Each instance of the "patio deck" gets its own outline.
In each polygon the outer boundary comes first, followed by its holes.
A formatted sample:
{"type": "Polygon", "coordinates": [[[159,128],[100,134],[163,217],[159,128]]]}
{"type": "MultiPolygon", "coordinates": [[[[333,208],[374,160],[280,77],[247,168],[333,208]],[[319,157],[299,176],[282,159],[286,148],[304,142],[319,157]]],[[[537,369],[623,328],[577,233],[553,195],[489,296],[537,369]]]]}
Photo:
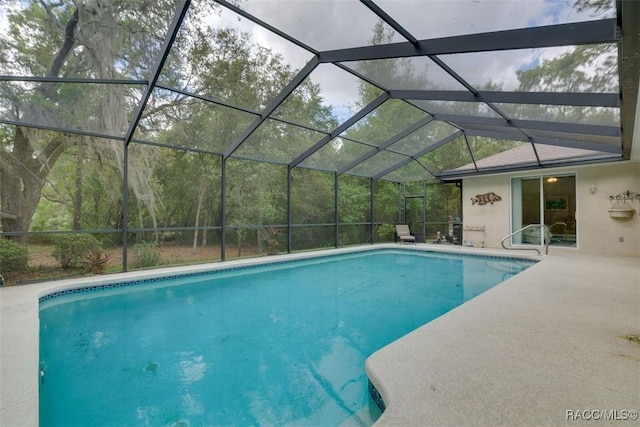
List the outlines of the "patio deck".
{"type": "Polygon", "coordinates": [[[598,426],[619,423],[626,418],[631,421],[640,409],[640,344],[624,338],[628,335],[640,335],[640,268],[638,260],[576,255],[550,255],[536,265],[435,320],[375,353],[367,361],[367,374],[384,396],[387,409],[375,426],[422,425],[452,426],[471,425],[574,425],[580,417],[598,419],[598,426]]]}

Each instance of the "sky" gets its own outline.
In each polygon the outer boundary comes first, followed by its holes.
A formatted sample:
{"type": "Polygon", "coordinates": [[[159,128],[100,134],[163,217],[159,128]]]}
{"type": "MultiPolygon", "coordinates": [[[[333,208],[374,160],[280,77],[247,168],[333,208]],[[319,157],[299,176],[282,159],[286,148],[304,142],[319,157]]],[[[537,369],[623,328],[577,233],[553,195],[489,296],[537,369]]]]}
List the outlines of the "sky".
{"type": "MultiPolygon", "coordinates": [[[[584,13],[580,15],[572,6],[574,0],[376,0],[377,4],[394,18],[418,39],[424,39],[570,22],[600,18],[584,13]]],[[[319,51],[368,45],[377,17],[357,0],[236,0],[239,7],[269,24],[277,27],[311,47],[319,51]]],[[[537,65],[542,61],[565,52],[567,47],[535,50],[523,50],[485,54],[466,54],[443,57],[453,68],[473,85],[480,85],[491,80],[501,82],[505,90],[513,90],[517,85],[516,70],[537,65]]],[[[211,27],[230,26],[250,33],[257,43],[280,54],[293,69],[301,69],[313,54],[224,8],[221,15],[208,17],[211,27]]],[[[313,81],[321,86],[324,99],[333,109],[339,118],[351,116],[350,106],[358,97],[358,79],[330,65],[317,68],[311,76],[313,81]]],[[[6,2],[0,9],[0,32],[6,29],[6,2]]],[[[392,42],[406,41],[390,29],[392,42]]],[[[443,80],[434,82],[443,89],[454,89],[443,80]]],[[[429,60],[415,60],[422,68],[429,60]]],[[[435,74],[432,79],[439,79],[435,74]]]]}
{"type": "MultiPolygon", "coordinates": [[[[495,31],[589,20],[602,18],[585,13],[580,14],[572,7],[573,0],[378,0],[375,2],[418,39],[445,37],[480,32],[495,31]]],[[[276,26],[311,47],[320,51],[368,45],[377,17],[357,0],[239,0],[239,7],[271,25],[276,26]]],[[[563,47],[534,50],[520,50],[501,53],[453,55],[446,58],[470,83],[479,85],[490,80],[502,82],[504,90],[513,90],[517,85],[516,70],[533,67],[546,59],[555,57],[569,50],[563,47]]],[[[293,68],[301,69],[310,57],[304,50],[245,19],[238,20],[238,16],[230,12],[224,12],[222,16],[211,19],[213,25],[233,25],[250,32],[258,43],[280,53],[293,68]]],[[[322,87],[325,101],[344,113],[349,102],[357,97],[356,78],[336,78],[336,72],[325,71],[312,74],[312,79],[322,87]]],[[[400,35],[394,34],[391,41],[406,41],[400,35]]],[[[611,11],[607,17],[614,17],[611,11]]]]}
{"type": "Polygon", "coordinates": [[[0,4],[0,34],[2,34],[6,32],[8,27],[8,21],[6,13],[6,6],[2,4],[1,6],[0,4]]]}

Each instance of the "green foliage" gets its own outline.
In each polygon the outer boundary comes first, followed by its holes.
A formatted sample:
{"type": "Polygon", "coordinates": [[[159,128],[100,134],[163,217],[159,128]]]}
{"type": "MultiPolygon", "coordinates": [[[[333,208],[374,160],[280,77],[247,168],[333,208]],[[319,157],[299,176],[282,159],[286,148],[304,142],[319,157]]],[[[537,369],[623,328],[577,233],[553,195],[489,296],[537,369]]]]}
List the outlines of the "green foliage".
{"type": "Polygon", "coordinates": [[[229,225],[249,225],[254,224],[267,225],[282,224],[286,223],[286,167],[250,161],[238,160],[233,159],[227,163],[227,220],[229,225]]]}
{"type": "Polygon", "coordinates": [[[16,272],[23,271],[28,269],[28,252],[26,247],[10,240],[4,238],[0,238],[0,273],[16,272]]]}
{"type": "Polygon", "coordinates": [[[161,263],[161,256],[155,243],[149,242],[143,242],[136,243],[133,247],[131,267],[135,269],[155,267],[161,263]]]}
{"type": "Polygon", "coordinates": [[[88,255],[90,251],[94,251],[101,250],[102,246],[101,242],[93,236],[88,234],[66,234],[58,236],[54,239],[54,249],[52,256],[60,262],[62,268],[68,268],[77,267],[82,260],[88,255]]]}
{"type": "Polygon", "coordinates": [[[395,230],[395,225],[391,224],[380,224],[377,228],[377,235],[379,240],[386,242],[390,242],[394,240],[396,231],[395,230]]]}
{"type": "Polygon", "coordinates": [[[106,265],[110,259],[110,255],[99,250],[90,250],[85,257],[85,262],[89,263],[89,267],[93,274],[104,274],[106,267],[106,265]]]}
{"type": "Polygon", "coordinates": [[[297,169],[292,172],[291,203],[291,215],[293,224],[317,224],[330,223],[334,222],[335,193],[334,188],[335,181],[334,174],[306,169],[297,169]]]}
{"type": "MultiPolygon", "coordinates": [[[[276,120],[280,118],[329,133],[339,124],[311,73],[229,158],[227,151],[249,125],[297,73],[280,55],[258,44],[250,33],[225,27],[225,20],[209,19],[221,7],[213,2],[193,2],[162,70],[159,84],[182,91],[155,89],[128,150],[128,165],[124,165],[122,136],[140,98],[135,86],[63,83],[52,80],[25,85],[10,81],[0,87],[6,111],[22,111],[40,124],[120,136],[115,140],[0,124],[0,146],[4,158],[3,169],[21,176],[21,181],[3,179],[0,194],[16,194],[16,200],[3,206],[31,206],[23,212],[11,212],[16,217],[33,219],[16,230],[123,229],[123,174],[128,166],[128,227],[144,229],[221,226],[223,190],[222,173],[225,169],[225,226],[238,226],[227,230],[227,244],[267,246],[267,252],[278,252],[285,244],[284,234],[267,239],[250,229],[252,225],[275,226],[288,223],[287,165],[325,134],[276,120]],[[185,91],[224,101],[215,104],[184,95],[185,91]],[[245,159],[270,159],[278,164],[267,164],[245,159]],[[31,199],[17,198],[30,193],[31,199]]],[[[80,78],[146,79],[160,49],[176,8],[173,0],[92,1],[44,0],[19,3],[24,6],[7,9],[7,32],[0,36],[0,59],[8,74],[80,78]],[[70,24],[71,36],[63,31],[70,24]]],[[[428,114],[399,99],[390,99],[291,171],[291,218],[294,225],[317,225],[292,231],[294,250],[334,245],[335,173],[428,114]],[[319,166],[323,171],[310,170],[308,166],[319,166]]],[[[518,72],[520,91],[617,91],[615,45],[583,45],[518,72]]],[[[393,240],[400,204],[398,184],[387,181],[375,182],[374,215],[371,219],[370,178],[340,174],[338,196],[340,243],[364,242],[372,228],[365,222],[384,223],[376,231],[385,240],[393,240]]],[[[453,169],[513,148],[520,143],[467,136],[420,156],[421,169],[436,173],[453,169]]],[[[353,66],[361,74],[384,85],[418,89],[434,86],[432,71],[416,58],[396,58],[354,62],[353,66]]],[[[592,124],[611,122],[611,110],[590,107],[523,105],[512,115],[575,122],[584,113],[592,124]]],[[[449,186],[427,188],[427,222],[446,222],[449,215],[460,213],[459,189],[449,186]]],[[[455,127],[435,120],[389,148],[409,156],[453,133],[455,127]]],[[[57,241],[55,252],[66,269],[83,259],[96,267],[106,258],[98,249],[86,254],[79,240],[66,235],[57,241]]],[[[368,177],[398,162],[402,155],[386,153],[373,156],[350,172],[368,177]]],[[[156,266],[162,261],[154,243],[141,243],[134,246],[132,267],[141,268],[156,266]]],[[[360,79],[359,96],[350,106],[357,111],[382,94],[381,89],[360,79]]],[[[483,116],[483,103],[442,102],[443,110],[463,115],[483,116]]],[[[379,20],[369,41],[375,46],[392,42],[394,33],[379,20]]],[[[606,11],[609,0],[575,0],[578,10],[606,11]]],[[[187,241],[191,231],[171,231],[178,241],[187,241]]],[[[490,82],[477,90],[501,91],[500,83],[490,82]]]]}
{"type": "Polygon", "coordinates": [[[389,181],[379,181],[375,183],[374,204],[374,222],[390,222],[394,223],[398,221],[398,193],[399,189],[397,184],[389,181]]]}
{"type": "Polygon", "coordinates": [[[517,75],[520,82],[520,90],[533,92],[538,91],[550,91],[561,90],[567,92],[593,92],[612,91],[617,89],[616,66],[616,56],[617,50],[615,45],[601,44],[599,45],[591,45],[579,46],[555,58],[543,60],[539,66],[531,69],[517,71],[517,75]],[[592,68],[591,73],[584,68],[592,68]]]}
{"type": "Polygon", "coordinates": [[[292,228],[292,250],[296,251],[303,250],[334,247],[335,245],[335,226],[331,225],[326,226],[296,227],[292,228]]]}
{"type": "MultiPolygon", "coordinates": [[[[31,225],[31,231],[71,230],[71,219],[68,213],[64,209],[60,209],[60,204],[50,201],[47,197],[42,198],[34,215],[31,225]]],[[[48,193],[50,189],[45,189],[45,193],[48,193]]]]}
{"type": "Polygon", "coordinates": [[[427,218],[427,222],[448,222],[450,216],[458,216],[461,214],[460,197],[460,188],[452,184],[435,184],[431,185],[427,185],[426,192],[427,218]]]}
{"type": "Polygon", "coordinates": [[[369,179],[353,176],[343,175],[339,177],[338,197],[339,219],[339,223],[360,223],[370,221],[371,211],[370,184],[369,179]]]}
{"type": "MultiPolygon", "coordinates": [[[[151,66],[155,62],[176,9],[175,0],[136,0],[124,2],[86,2],[43,0],[17,3],[6,11],[7,31],[0,33],[0,61],[9,74],[75,78],[145,79],[151,66]]],[[[67,222],[71,218],[61,218],[60,212],[71,212],[75,228],[105,228],[97,222],[111,221],[112,227],[120,225],[121,200],[122,144],[100,138],[16,127],[12,140],[2,142],[4,169],[13,173],[11,179],[0,179],[2,204],[13,208],[11,215],[20,219],[20,223],[2,217],[3,231],[27,231],[42,195],[58,207],[53,218],[44,213],[39,214],[37,228],[69,229],[67,222]],[[59,158],[63,160],[59,169],[57,163],[59,158]]],[[[28,86],[10,82],[0,87],[4,107],[17,115],[28,114],[33,123],[69,129],[80,129],[108,135],[121,135],[138,100],[133,88],[126,85],[78,84],[47,81],[28,86]]],[[[130,162],[129,179],[135,199],[145,206],[151,217],[155,214],[155,195],[149,179],[151,162],[142,159],[138,162],[130,162]]],[[[193,2],[185,28],[209,28],[203,18],[221,7],[207,2],[193,2]]],[[[179,73],[179,64],[168,62],[163,69],[164,79],[171,79],[179,73]]],[[[185,52],[197,37],[181,37],[174,46],[176,51],[185,52]]]]}

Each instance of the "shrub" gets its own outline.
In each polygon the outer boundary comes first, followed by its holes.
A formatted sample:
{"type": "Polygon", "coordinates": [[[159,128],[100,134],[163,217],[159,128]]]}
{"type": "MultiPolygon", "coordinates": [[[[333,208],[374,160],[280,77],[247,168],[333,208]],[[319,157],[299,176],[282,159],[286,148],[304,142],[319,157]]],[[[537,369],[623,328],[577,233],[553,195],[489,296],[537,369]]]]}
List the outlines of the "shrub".
{"type": "Polygon", "coordinates": [[[91,251],[102,250],[102,243],[92,235],[84,234],[76,234],[74,235],[63,235],[57,236],[54,240],[54,249],[52,256],[60,262],[61,266],[65,269],[78,266],[84,257],[91,251]]]}
{"type": "Polygon", "coordinates": [[[382,224],[378,226],[378,237],[380,241],[391,242],[389,241],[394,241],[395,237],[396,230],[394,225],[392,224],[382,224]]]}
{"type": "Polygon", "coordinates": [[[5,273],[23,271],[28,270],[28,252],[26,247],[18,243],[4,238],[0,238],[0,273],[5,273]]]}
{"type": "Polygon", "coordinates": [[[110,259],[110,255],[102,252],[101,250],[90,250],[85,257],[85,262],[87,262],[93,274],[104,274],[106,267],[106,265],[110,259]]]}
{"type": "Polygon", "coordinates": [[[146,268],[155,266],[160,264],[160,254],[155,243],[148,243],[144,242],[137,243],[133,246],[131,268],[146,268]]]}

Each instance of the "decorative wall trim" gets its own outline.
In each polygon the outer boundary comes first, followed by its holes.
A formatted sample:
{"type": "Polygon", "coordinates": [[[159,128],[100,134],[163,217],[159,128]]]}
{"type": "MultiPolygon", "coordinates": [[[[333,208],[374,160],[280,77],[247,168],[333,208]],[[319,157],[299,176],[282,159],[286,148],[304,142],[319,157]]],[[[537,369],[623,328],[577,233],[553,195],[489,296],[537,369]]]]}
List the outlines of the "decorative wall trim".
{"type": "Polygon", "coordinates": [[[488,203],[493,205],[494,202],[503,200],[502,199],[502,198],[493,192],[489,192],[489,193],[482,194],[476,195],[477,196],[471,198],[472,204],[473,205],[477,204],[480,205],[484,205],[488,203]]]}

